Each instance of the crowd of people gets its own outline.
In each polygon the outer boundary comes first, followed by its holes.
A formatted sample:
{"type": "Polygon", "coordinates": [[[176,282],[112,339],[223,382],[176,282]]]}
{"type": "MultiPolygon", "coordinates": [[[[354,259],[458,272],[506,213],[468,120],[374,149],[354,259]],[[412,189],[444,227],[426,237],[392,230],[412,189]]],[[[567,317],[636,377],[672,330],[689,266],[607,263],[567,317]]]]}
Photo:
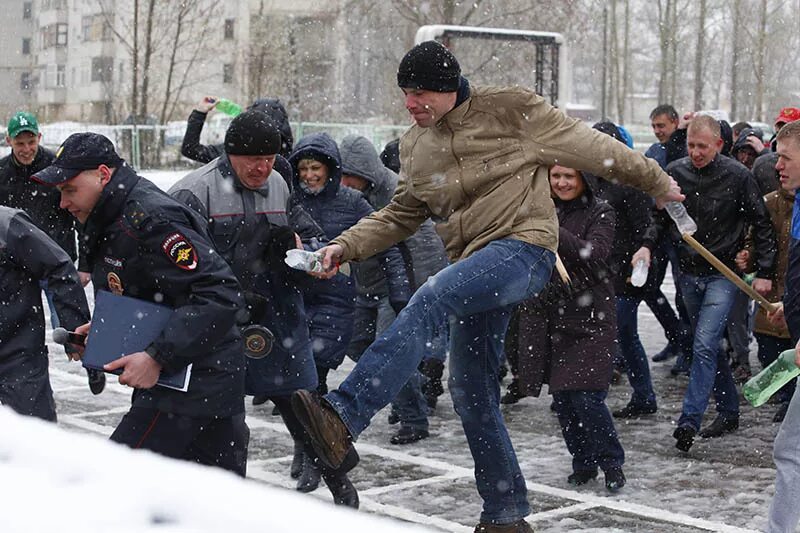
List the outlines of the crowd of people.
{"type": "MultiPolygon", "coordinates": [[[[662,325],[668,343],[652,360],[676,359],[671,373],[688,375],[683,408],[672,435],[677,449],[686,453],[698,438],[719,438],[739,428],[739,386],[753,374],[750,364],[751,336],[755,338],[762,367],[795,346],[800,330],[796,282],[800,223],[793,209],[800,178],[800,108],[786,107],[778,115],[772,140],[746,123],[729,124],[702,113],[679,114],[671,105],[658,105],[649,116],[657,142],[640,155],[625,127],[604,120],[591,127],[568,117],[527,89],[471,86],[450,50],[430,40],[411,49],[398,66],[397,81],[414,124],[379,154],[368,138],[352,135],[338,143],[326,133],[312,133],[294,142],[287,112],[277,99],[259,99],[230,122],[222,145],[201,145],[201,130],[217,99],[205,96],[190,115],[181,153],[203,164],[164,192],[139,175],[117,153],[109,138],[93,133],[73,133],[54,154],[42,147],[36,117],[18,111],[7,125],[12,153],[0,162],[0,300],[20,303],[0,313],[0,402],[24,414],[56,421],[45,346],[42,289],[48,300],[52,324],[86,336],[92,319],[82,287],[162,304],[173,310],[164,330],[147,347],[109,363],[104,369],[120,373],[120,383],[134,387],[133,403],[110,438],[116,442],[246,475],[249,435],[243,402],[250,395],[255,406],[270,401],[295,441],[290,473],[302,493],[315,490],[323,479],[338,505],[359,508],[358,493],[350,475],[360,460],[354,443],[377,412],[390,403],[389,422],[399,426],[389,440],[396,446],[436,437],[428,422],[442,392],[445,361],[449,366],[448,388],[474,460],[477,489],[484,503],[476,533],[532,532],[524,518],[530,511],[524,479],[499,407],[548,390],[572,463],[566,482],[579,487],[602,474],[609,492],[623,489],[625,452],[613,420],[650,416],[659,409],[648,358],[638,334],[637,311],[643,300],[662,325]],[[662,207],[680,201],[698,226],[694,238],[777,307],[768,314],[687,243],[662,207]],[[283,258],[295,247],[317,253],[324,269],[308,273],[287,267],[283,258]],[[625,373],[632,389],[627,406],[611,412],[605,402],[610,384],[625,373]],[[155,386],[160,374],[176,372],[190,364],[193,372],[186,392],[155,386]],[[357,363],[335,391],[327,383],[346,356],[357,363]],[[660,290],[669,267],[676,286],[674,303],[660,290]],[[715,399],[716,418],[702,425],[710,397],[715,399]],[[644,285],[631,281],[636,266],[648,269],[644,285]],[[500,387],[508,366],[512,377],[504,395],[500,387]],[[267,356],[253,354],[267,343],[267,356]]],[[[783,422],[774,450],[778,472],[769,531],[793,531],[799,515],[790,498],[800,485],[795,443],[800,426],[800,407],[791,382],[775,395],[775,422],[783,422]]],[[[95,395],[103,392],[104,373],[91,370],[88,384],[95,395]]],[[[68,341],[66,354],[78,361],[85,346],[68,341]]]]}

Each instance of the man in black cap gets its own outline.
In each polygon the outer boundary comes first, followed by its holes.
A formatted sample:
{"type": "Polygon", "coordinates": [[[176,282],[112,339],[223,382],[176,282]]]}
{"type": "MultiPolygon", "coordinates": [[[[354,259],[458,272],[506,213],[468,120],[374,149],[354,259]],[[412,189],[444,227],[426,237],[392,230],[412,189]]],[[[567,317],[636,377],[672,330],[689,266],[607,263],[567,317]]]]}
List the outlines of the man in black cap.
{"type": "MultiPolygon", "coordinates": [[[[290,194],[286,183],[273,168],[281,139],[278,129],[264,112],[252,108],[234,118],[226,133],[223,154],[173,185],[169,193],[196,211],[208,222],[215,248],[231,267],[244,289],[247,311],[241,326],[257,325],[268,328],[275,336],[273,348],[265,358],[247,358],[246,393],[273,400],[294,440],[295,468],[305,453],[313,463],[319,462],[307,436],[292,409],[289,395],[299,389],[316,387],[318,377],[315,368],[305,310],[298,284],[311,279],[301,273],[289,270],[283,261],[288,249],[303,246],[290,223],[290,194]]],[[[344,465],[334,469],[322,466],[321,474],[338,504],[358,508],[358,493],[346,475],[359,461],[353,447],[344,465]]],[[[296,489],[308,493],[319,484],[320,469],[313,469],[317,472],[314,482],[301,478],[296,489]]],[[[294,468],[293,477],[299,476],[301,472],[294,468]]]]}
{"type": "MultiPolygon", "coordinates": [[[[84,237],[95,290],[104,290],[167,306],[175,310],[163,331],[144,351],[129,354],[106,365],[106,371],[121,370],[119,382],[134,388],[132,406],[110,438],[133,448],[148,449],[167,456],[221,467],[245,476],[249,431],[244,420],[244,359],[234,317],[243,305],[238,282],[227,263],[215,252],[204,218],[165,194],[149,181],[140,177],[118,156],[109,138],[93,133],[72,134],[57,151],[53,165],[35,174],[34,180],[60,189],[62,207],[84,225],[84,237]],[[186,393],[156,385],[160,372],[175,373],[190,364],[194,365],[186,393]]],[[[88,334],[90,324],[84,324],[76,332],[88,334]]]]}
{"type": "Polygon", "coordinates": [[[339,235],[322,252],[325,271],[319,277],[332,277],[339,262],[362,260],[413,234],[424,220],[433,216],[452,263],[422,285],[392,325],[367,349],[347,379],[323,399],[301,390],[291,399],[321,459],[334,466],[342,461],[350,444],[368,425],[373,415],[391,401],[420,362],[424,346],[447,321],[450,325],[450,390],[475,462],[476,483],[484,504],[477,533],[531,532],[523,517],[530,513],[524,480],[499,408],[499,383],[497,374],[503,349],[502,343],[513,305],[540,292],[551,276],[559,232],[547,172],[555,162],[638,187],[656,198],[659,203],[684,199],[672,179],[661,170],[657,163],[552,108],[543,98],[523,88],[471,87],[461,73],[457,59],[439,43],[430,40],[414,47],[401,61],[396,78],[415,123],[400,141],[401,182],[390,204],[339,235]]]}

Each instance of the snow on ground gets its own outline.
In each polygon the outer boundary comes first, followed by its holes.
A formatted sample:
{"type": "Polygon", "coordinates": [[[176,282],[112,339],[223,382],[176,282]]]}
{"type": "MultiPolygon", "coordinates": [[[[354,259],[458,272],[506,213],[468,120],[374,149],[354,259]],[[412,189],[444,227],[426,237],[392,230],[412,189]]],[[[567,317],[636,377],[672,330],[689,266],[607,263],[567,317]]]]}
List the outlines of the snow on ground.
{"type": "MultiPolygon", "coordinates": [[[[409,446],[392,446],[387,441],[397,427],[387,425],[387,410],[378,414],[356,444],[362,460],[351,476],[360,493],[362,505],[358,515],[321,506],[313,499],[331,501],[324,484],[308,497],[292,493],[295,483],[288,475],[293,443],[279,418],[271,415],[272,405],[246,407],[251,436],[247,483],[223,473],[118,449],[103,443],[128,407],[131,393],[110,375],[107,390],[97,398],[89,393],[84,372],[76,363],[68,363],[60,347],[50,344],[51,376],[59,411],[59,429],[0,413],[0,479],[4,480],[0,500],[0,531],[65,531],[110,531],[252,531],[255,524],[262,531],[362,530],[390,531],[390,525],[361,522],[365,514],[383,515],[407,522],[399,527],[407,532],[415,524],[453,533],[470,533],[481,511],[469,452],[450,399],[445,394],[431,419],[431,437],[409,446]],[[85,501],[94,496],[104,503],[96,510],[88,511],[85,501]],[[171,523],[154,525],[163,517],[171,523]]],[[[626,453],[627,486],[617,495],[608,495],[601,480],[574,489],[565,482],[571,463],[547,395],[502,408],[528,485],[532,514],[528,519],[538,533],[583,532],[740,532],[763,530],[774,483],[772,443],[779,425],[770,422],[776,407],[769,405],[756,409],[743,404],[740,430],[721,439],[699,440],[688,454],[676,451],[672,434],[688,378],[669,376],[672,361],[651,365],[660,411],[653,416],[616,424],[626,453]]],[[[645,305],[640,307],[640,337],[649,355],[655,353],[665,345],[663,333],[645,305]]],[[[613,410],[626,404],[630,389],[624,382],[611,388],[608,403],[613,410]]],[[[143,172],[164,189],[186,172],[143,172]]],[[[329,380],[336,385],[353,366],[348,361],[329,380]]],[[[671,300],[675,293],[669,276],[663,289],[671,300]]],[[[750,364],[758,368],[753,344],[750,364]]],[[[714,418],[712,402],[705,424],[714,418]]]]}

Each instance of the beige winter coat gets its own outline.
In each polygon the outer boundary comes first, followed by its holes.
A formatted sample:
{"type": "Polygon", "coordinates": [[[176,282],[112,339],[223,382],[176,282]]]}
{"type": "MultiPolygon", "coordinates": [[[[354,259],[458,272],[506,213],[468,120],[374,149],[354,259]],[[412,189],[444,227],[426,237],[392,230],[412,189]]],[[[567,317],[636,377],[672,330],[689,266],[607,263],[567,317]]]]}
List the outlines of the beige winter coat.
{"type": "Polygon", "coordinates": [[[402,137],[400,145],[401,182],[390,204],[366,218],[333,240],[344,248],[343,260],[362,260],[413,234],[423,221],[432,216],[452,262],[464,258],[494,240],[505,238],[517,239],[555,251],[558,245],[558,224],[548,182],[548,168],[556,163],[579,169],[633,186],[655,196],[669,191],[669,178],[655,161],[631,150],[616,140],[564,115],[533,92],[517,87],[472,87],[471,96],[429,128],[413,126],[402,137]]]}

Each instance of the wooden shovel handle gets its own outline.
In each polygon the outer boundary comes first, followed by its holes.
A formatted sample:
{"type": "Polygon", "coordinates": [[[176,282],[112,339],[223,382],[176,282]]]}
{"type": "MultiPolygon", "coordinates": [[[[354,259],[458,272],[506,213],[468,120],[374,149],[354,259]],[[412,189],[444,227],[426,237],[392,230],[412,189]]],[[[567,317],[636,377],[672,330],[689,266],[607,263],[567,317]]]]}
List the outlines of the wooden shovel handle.
{"type": "Polygon", "coordinates": [[[700,243],[690,235],[683,233],[682,237],[688,244],[708,261],[713,266],[763,308],[769,313],[774,312],[778,307],[769,301],[750,286],[744,280],[718,259],[707,249],[700,243]]]}

